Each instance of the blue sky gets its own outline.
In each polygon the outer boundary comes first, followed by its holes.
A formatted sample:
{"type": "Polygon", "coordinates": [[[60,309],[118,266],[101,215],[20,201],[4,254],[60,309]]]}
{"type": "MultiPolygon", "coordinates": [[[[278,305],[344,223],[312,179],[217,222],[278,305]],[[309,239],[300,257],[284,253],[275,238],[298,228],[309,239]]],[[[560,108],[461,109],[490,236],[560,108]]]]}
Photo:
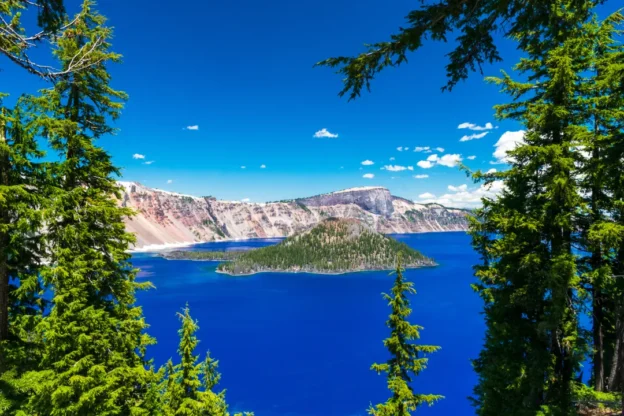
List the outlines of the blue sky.
{"type": "MultiPolygon", "coordinates": [[[[476,73],[449,94],[439,91],[445,82],[445,55],[453,46],[433,42],[410,57],[408,64],[396,69],[389,69],[374,82],[372,92],[351,103],[337,96],[342,80],[330,69],[313,67],[314,63],[327,57],[361,52],[363,43],[384,40],[404,22],[404,16],[417,4],[412,1],[346,0],[289,1],[277,0],[262,2],[247,0],[217,1],[188,0],[176,6],[151,0],[101,0],[98,7],[115,29],[114,49],[125,56],[123,64],[112,67],[113,85],[131,96],[118,123],[119,135],[102,139],[101,144],[113,155],[115,163],[123,168],[123,180],[140,182],[148,186],[195,195],[212,195],[222,199],[266,201],[310,195],[352,187],[378,185],[388,187],[393,194],[416,200],[423,194],[441,195],[451,192],[449,186],[468,185],[467,192],[476,188],[457,168],[434,162],[428,170],[417,165],[432,155],[459,155],[470,168],[491,169],[495,145],[505,132],[521,130],[517,123],[494,121],[492,105],[508,99],[476,73]],[[457,129],[464,122],[483,127],[490,123],[496,128],[484,130],[457,129]],[[462,135],[489,133],[479,139],[461,142],[462,135]],[[432,153],[414,152],[414,147],[444,148],[432,153]],[[338,137],[312,137],[323,128],[338,137]],[[380,169],[386,165],[414,167],[400,171],[380,169]],[[373,165],[360,164],[368,159],[373,165]],[[134,159],[135,153],[146,158],[134,159]]],[[[33,77],[1,60],[0,65],[12,81],[9,93],[32,92],[43,85],[33,77]]],[[[503,42],[504,63],[485,68],[485,75],[497,75],[501,68],[509,70],[518,56],[511,43],[503,42]]],[[[76,11],[77,2],[71,0],[68,6],[76,11]]]]}

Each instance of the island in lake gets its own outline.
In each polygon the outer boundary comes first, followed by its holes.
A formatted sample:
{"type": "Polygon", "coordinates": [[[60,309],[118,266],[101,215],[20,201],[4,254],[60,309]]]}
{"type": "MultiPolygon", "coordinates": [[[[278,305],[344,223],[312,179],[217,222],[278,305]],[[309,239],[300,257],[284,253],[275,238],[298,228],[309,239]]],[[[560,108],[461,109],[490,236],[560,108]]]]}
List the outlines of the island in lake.
{"type": "Polygon", "coordinates": [[[176,251],[162,254],[169,259],[225,261],[216,268],[218,272],[234,275],[246,275],[264,272],[299,272],[333,274],[361,271],[384,270],[395,269],[397,256],[402,255],[402,263],[405,268],[413,268],[435,266],[434,261],[403,243],[375,231],[367,225],[355,219],[338,219],[330,218],[304,232],[288,238],[276,245],[242,252],[186,251],[176,251]]]}

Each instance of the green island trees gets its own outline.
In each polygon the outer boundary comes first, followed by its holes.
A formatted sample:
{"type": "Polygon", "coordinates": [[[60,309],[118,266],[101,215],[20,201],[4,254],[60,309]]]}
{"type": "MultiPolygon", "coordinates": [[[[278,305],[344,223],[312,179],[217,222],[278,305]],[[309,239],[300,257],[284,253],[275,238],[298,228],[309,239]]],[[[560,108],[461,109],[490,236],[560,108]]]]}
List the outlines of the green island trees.
{"type": "Polygon", "coordinates": [[[280,271],[334,273],[342,273],[350,271],[379,270],[392,270],[395,266],[397,254],[402,253],[406,267],[419,267],[435,265],[433,261],[405,244],[377,232],[357,220],[329,218],[305,232],[289,237],[278,244],[245,252],[233,258],[231,262],[222,263],[218,267],[219,271],[235,275],[256,273],[266,271],[280,271]]]}
{"type": "Polygon", "coordinates": [[[408,296],[416,293],[413,283],[404,279],[402,265],[402,254],[397,255],[396,278],[390,294],[382,294],[392,310],[386,323],[390,331],[390,336],[383,341],[390,354],[391,358],[385,363],[376,363],[370,368],[378,373],[386,373],[388,389],[392,392],[392,396],[384,403],[369,407],[369,414],[376,416],[408,416],[420,406],[425,404],[430,406],[444,397],[439,395],[415,393],[410,385],[413,376],[417,376],[426,368],[428,360],[426,355],[437,351],[441,348],[437,346],[415,344],[413,341],[420,339],[420,332],[423,328],[408,321],[411,310],[408,296]]]}

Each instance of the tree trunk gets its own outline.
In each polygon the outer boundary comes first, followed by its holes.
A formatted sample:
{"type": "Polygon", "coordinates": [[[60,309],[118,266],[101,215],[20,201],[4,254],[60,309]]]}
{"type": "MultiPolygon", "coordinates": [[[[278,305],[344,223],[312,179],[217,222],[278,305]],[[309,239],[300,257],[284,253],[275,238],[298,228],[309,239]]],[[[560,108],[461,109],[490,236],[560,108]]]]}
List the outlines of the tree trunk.
{"type": "Polygon", "coordinates": [[[622,329],[622,320],[618,317],[616,325],[616,341],[613,353],[610,371],[609,379],[609,387],[608,385],[610,391],[617,391],[619,382],[618,377],[620,362],[619,358],[622,347],[622,335],[624,335],[622,329]]]}

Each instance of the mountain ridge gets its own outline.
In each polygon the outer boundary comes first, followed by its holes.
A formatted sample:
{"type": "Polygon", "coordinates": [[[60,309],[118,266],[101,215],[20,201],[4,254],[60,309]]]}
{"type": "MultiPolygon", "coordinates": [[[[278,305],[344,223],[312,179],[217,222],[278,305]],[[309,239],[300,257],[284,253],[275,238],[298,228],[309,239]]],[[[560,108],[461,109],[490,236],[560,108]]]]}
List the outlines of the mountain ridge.
{"type": "Polygon", "coordinates": [[[371,187],[351,188],[325,194],[282,201],[261,203],[219,200],[213,197],[198,197],[147,187],[137,182],[119,182],[121,192],[120,205],[134,209],[135,215],[125,221],[127,230],[135,234],[137,239],[135,249],[148,249],[152,247],[181,245],[211,241],[222,241],[258,238],[286,237],[305,230],[329,217],[358,219],[380,233],[411,233],[445,231],[465,231],[468,225],[467,212],[461,209],[447,208],[437,204],[429,205],[415,203],[404,198],[393,196],[385,187],[371,187]]]}

